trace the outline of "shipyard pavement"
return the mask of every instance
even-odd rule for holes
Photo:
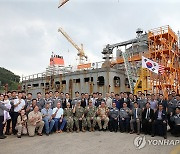
[[[117,132],[117,133],[106,131],[108,132],[103,132],[95,131],[97,132],[75,133],[69,133],[53,134],[47,137],[46,135],[41,136],[36,136],[32,138],[25,136],[20,139],[18,139],[12,135],[5,140],[0,140],[0,154],[57,154],[112,154],[149,154],[180,154],[180,144],[175,146],[169,145],[160,146],[148,145],[141,149],[140,150],[136,149],[133,143],[134,139],[138,135],[134,134],[129,134]],[[161,140],[164,138],[157,136],[153,138],[147,134],[146,139],[154,139]],[[174,137],[169,135],[168,140],[175,140],[178,139]],[[179,149],[179,153],[178,152]]]

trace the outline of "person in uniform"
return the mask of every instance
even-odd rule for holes
[[[105,105],[105,101],[104,100],[100,103],[102,104],[98,107],[97,112],[98,118],[97,116],[97,121],[99,128],[100,132],[103,128],[104,131],[106,131],[108,124],[109,120],[108,116],[109,110],[107,106]],[[104,125],[102,127],[102,123],[100,122],[104,121]]]
[[[138,101],[139,107],[142,111],[144,110],[146,106],[147,100],[145,97],[144,93],[142,93],[141,96]]]
[[[163,110],[163,105],[161,104],[159,104],[158,109],[155,113],[154,116],[154,120],[152,126],[152,135],[150,136],[154,137],[157,132],[159,135],[163,135],[165,140],[166,138],[167,140],[167,114],[165,110]]]
[[[42,97],[42,96],[41,92],[38,92],[37,95],[37,104],[39,108],[40,112],[44,107],[45,103],[45,101]]]
[[[27,96],[26,100],[25,101],[25,108],[26,110],[27,106],[30,106],[32,103],[32,93],[28,93]]]
[[[81,101],[81,98],[78,91],[76,91],[75,94],[75,99],[74,97],[71,104],[72,106],[73,109],[74,107],[77,103],[80,99]]]
[[[29,104],[28,107],[27,105],[25,109],[26,113],[27,117],[28,115],[31,111],[33,111],[34,108],[37,104],[37,100],[36,99],[32,99],[32,104]]]
[[[95,131],[95,128],[94,130],[96,123],[96,108],[97,107],[93,106],[93,102],[90,100],[89,99],[89,104],[88,105],[85,109],[85,112],[87,121],[87,125],[89,129],[90,133],[92,131]]]
[[[69,102],[67,102],[66,106],[68,107],[64,109],[64,117],[67,122],[67,126],[66,126],[68,134],[70,132],[68,131],[73,132],[73,127],[74,123],[73,116],[73,112],[72,108],[69,107],[71,106]]]
[[[172,114],[170,119],[173,123],[174,121],[174,127],[173,128],[175,129],[172,130],[172,134],[176,136],[177,137],[179,137],[180,135],[180,106],[178,107],[176,107],[176,111],[175,109],[176,113],[173,117]]]
[[[84,114],[84,109],[85,108],[81,107],[81,101],[79,100],[73,109],[73,113],[75,114],[74,121],[77,129],[77,133],[78,133],[80,129],[79,130],[80,126],[79,128],[79,122],[82,121],[82,132],[85,132],[85,128],[87,124],[86,125],[86,120]]]
[[[33,111],[31,111],[28,115],[28,124],[27,122],[28,126],[28,132],[30,137],[34,136],[35,134],[35,129],[38,128],[38,135],[41,136],[42,136],[42,132],[44,125],[44,121],[42,119],[42,115],[40,111],[39,113],[39,107],[37,106],[35,106]]]
[[[106,93],[106,97],[104,99],[106,103],[106,105],[109,109],[112,108],[112,100],[109,93]]]
[[[26,135],[27,133],[27,117],[25,113],[25,112],[24,108],[23,110],[21,110],[20,114],[17,119],[17,123],[15,128],[18,132],[17,133],[17,137],[20,138],[21,138],[21,134]]]
[[[118,128],[118,124],[119,112],[118,108],[116,108],[116,104],[117,103],[113,102],[112,107],[109,111],[109,128],[110,126],[109,130],[112,132],[113,131],[117,132]]]
[[[140,133],[141,124],[142,114],[142,110],[138,107],[138,103],[136,102],[134,102],[134,107],[132,111],[131,109],[131,113],[130,111],[132,118],[130,121],[130,124],[131,130],[130,134],[133,134],[135,132],[134,129],[134,125],[136,122],[137,128],[137,135],[141,134]]]
[[[170,128],[170,130],[167,130],[171,132],[174,128],[172,127],[174,126],[172,121],[170,120],[170,116],[173,115],[174,115],[177,102],[175,98],[174,98],[172,94],[170,94],[168,95],[167,108],[167,114],[168,124]]]
[[[180,107],[180,94],[177,94],[176,97],[176,102],[177,100],[176,104],[176,108],[179,107]]]
[[[45,103],[43,107],[44,108],[47,103],[50,105],[50,108],[53,108],[54,101],[52,97],[50,97],[50,92],[46,92],[45,95],[44,101]]]
[[[130,108],[127,107],[127,103],[125,101],[123,104],[123,108],[120,109],[120,131],[122,132],[126,132],[124,131],[129,132],[130,118]]]
[[[53,108],[54,108],[58,105],[57,104],[60,100],[59,96],[59,92],[57,91],[54,92],[53,104]]]

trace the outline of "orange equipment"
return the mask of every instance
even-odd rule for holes
[[[64,66],[64,60],[62,56],[56,55],[52,55],[50,59],[50,66],[57,66],[55,65],[60,66]]]
[[[156,62],[163,66],[164,66],[164,73],[162,74],[159,73],[158,75],[154,73],[150,72],[149,71],[150,77],[150,81],[152,88],[152,92],[155,93],[163,93],[167,99],[168,94],[173,90],[177,92],[178,93],[180,93],[180,51],[178,47],[178,37],[169,26],[165,26],[163,27],[157,28],[149,31],[148,35],[149,45],[149,51],[151,54],[151,59]]]

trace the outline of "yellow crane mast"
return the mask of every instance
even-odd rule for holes
[[[77,49],[78,53],[77,56],[78,54],[79,60],[79,64],[84,64],[85,62],[86,60],[87,62],[88,57],[86,56],[83,48],[83,44],[82,43],[80,48],[70,37],[61,27],[60,29],[59,27],[58,32],[61,32],[66,39]]]

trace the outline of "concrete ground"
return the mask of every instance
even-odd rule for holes
[[[175,146],[159,146],[147,145],[141,149],[136,149],[133,143],[134,139],[138,135],[134,134],[130,134],[117,132],[117,133],[106,131],[108,132],[101,132],[97,131],[95,132],[89,132],[81,133],[83,132],[78,133],[74,132],[75,133],[66,133],[66,132],[59,134],[53,134],[49,136],[44,135],[42,136],[37,136],[33,137],[23,136],[20,139],[12,135],[3,140],[0,140],[0,154],[61,154],[116,154],[143,154],[143,153],[148,154],[170,154],[168,153],[176,154],[180,154],[180,144]],[[153,138],[147,134],[146,139],[164,139],[161,137],[155,136]],[[175,140],[180,138],[176,138],[172,136],[168,136],[168,140]]]

